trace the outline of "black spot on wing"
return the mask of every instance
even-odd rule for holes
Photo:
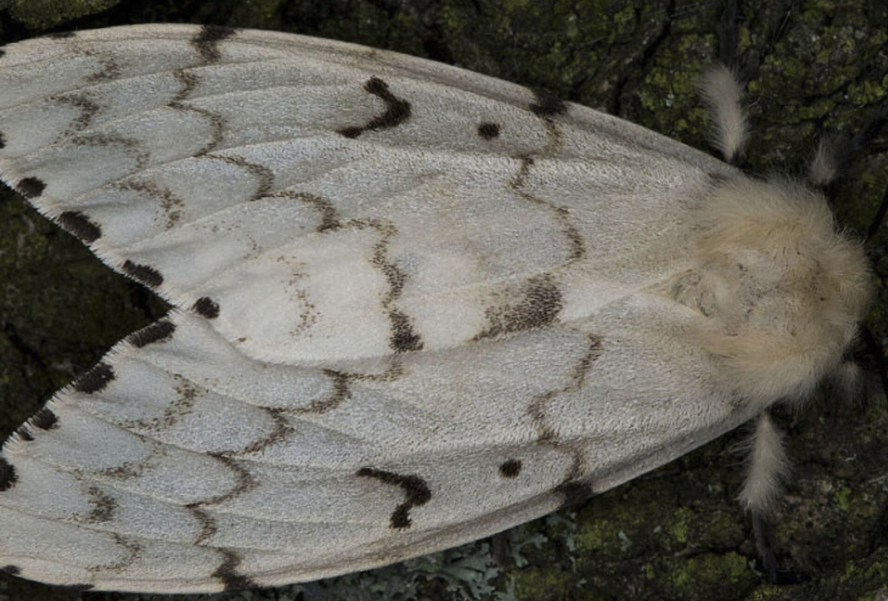
[[[219,316],[220,310],[219,304],[210,298],[208,297],[200,297],[192,306],[192,310],[196,313],[208,319],[213,319]]]
[[[1,568],[0,567],[0,571],[11,575],[18,575],[21,573],[21,569],[17,566],[13,565],[7,565]]]
[[[248,577],[237,573],[237,569],[242,561],[242,559],[235,551],[228,549],[218,549],[223,556],[223,561],[219,567],[212,573],[212,577],[219,579],[223,585],[224,591],[229,592],[248,589],[257,587],[257,584]]]
[[[570,480],[562,483],[555,488],[555,492],[563,496],[561,508],[570,507],[587,500],[594,494],[591,484],[585,482]]]
[[[0,491],[1,493],[13,487],[17,480],[17,475],[14,467],[4,458],[0,456]]]
[[[78,211],[67,211],[58,216],[58,223],[66,230],[83,242],[89,244],[101,237],[101,228],[82,213]]]
[[[103,390],[109,383],[115,379],[115,375],[111,366],[101,361],[95,366],[76,380],[73,384],[73,388],[77,391],[86,394],[91,394]]]
[[[34,440],[33,436],[30,433],[27,428],[23,426],[16,431],[19,437],[26,442],[30,442]]]
[[[161,273],[155,269],[149,266],[135,263],[127,259],[121,267],[123,272],[140,282],[150,287],[154,288],[158,287],[162,284],[164,279]]]
[[[150,344],[164,341],[169,339],[173,334],[176,328],[174,324],[167,320],[161,320],[142,329],[132,334],[128,337],[128,341],[137,348],[142,348]]]
[[[400,487],[405,494],[405,501],[396,507],[390,518],[390,526],[394,529],[406,529],[413,525],[408,513],[412,508],[426,504],[431,498],[431,493],[425,480],[415,475],[404,475],[368,467],[363,467],[355,474],[359,477],[369,477],[389,485]]]
[[[337,133],[348,138],[356,138],[366,131],[393,128],[407,121],[411,114],[411,104],[406,100],[396,97],[390,90],[387,83],[378,77],[371,77],[364,85],[364,89],[369,93],[378,97],[385,103],[386,109],[384,113],[373,118],[364,125],[342,128]]]
[[[0,149],[5,148],[6,143],[5,140],[5,136],[0,131]],[[3,55],[1,54],[0,54],[1,57]]]
[[[210,63],[218,61],[221,57],[218,47],[219,42],[233,36],[237,33],[236,29],[226,27],[211,25],[204,25],[199,30],[197,34],[191,41],[192,46],[197,50],[205,61]]]
[[[41,180],[35,177],[29,177],[20,180],[16,186],[18,192],[28,200],[41,196],[47,185]]]
[[[477,128],[478,135],[485,140],[491,140],[499,136],[500,128],[498,124],[490,122],[482,122]]]
[[[48,34],[47,38],[54,39],[66,39],[71,38],[76,36],[76,33],[73,31],[62,31],[58,32],[55,32]]]
[[[522,461],[515,459],[509,459],[501,464],[499,467],[499,472],[502,477],[507,478],[515,478],[520,474],[522,467]]]
[[[30,425],[43,430],[49,430],[58,427],[58,418],[54,412],[47,408],[43,408],[32,417],[30,421]]]
[[[546,118],[564,114],[568,111],[568,107],[566,103],[551,93],[545,90],[534,90],[534,94],[536,98],[535,102],[530,105],[529,109],[538,116]]]

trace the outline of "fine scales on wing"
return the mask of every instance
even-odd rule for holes
[[[495,79],[389,52],[283,34],[186,26],[140,26],[85,32],[9,45],[0,59],[0,172],[7,182],[114,268],[144,283],[178,307],[168,317],[120,342],[97,366],[65,389],[5,443],[0,461],[0,567],[20,576],[60,584],[131,591],[194,592],[284,584],[382,565],[487,536],[633,478],[751,419],[779,399],[802,396],[839,362],[864,308],[867,276],[861,249],[836,234],[823,198],[795,184],[756,182],[707,155],[624,121]]]

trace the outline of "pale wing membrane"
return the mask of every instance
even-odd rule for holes
[[[0,567],[29,578],[108,589],[171,592],[210,591],[289,583],[382,565],[493,534],[636,476],[749,419],[749,410],[722,397],[713,358],[677,340],[675,333],[699,325],[700,314],[644,292],[685,269],[695,221],[687,218],[714,183],[735,173],[701,153],[625,122],[496,80],[400,55],[281,34],[145,25],[8,46],[0,61],[0,174],[44,212],[87,243],[110,265],[159,291],[184,310],[131,337],[39,413],[5,445],[0,462]]]
[[[667,339],[657,344],[633,332],[635,319],[656,330],[663,308],[631,303],[613,307],[599,322],[534,330],[468,347],[308,368],[261,363],[238,352],[201,318],[178,312],[121,343],[96,367],[61,393],[5,446],[3,463],[12,473],[0,495],[0,565],[24,576],[64,584],[114,589],[173,592],[222,590],[306,580],[377,566],[476,539],[549,512],[568,500],[608,488],[681,454],[750,417],[739,411],[732,415],[728,399],[706,398],[706,356]],[[637,374],[622,384],[612,381],[614,371],[628,368]],[[639,394],[656,385],[660,396]]]
[[[497,80],[402,55],[288,35],[176,26],[140,26],[23,43],[10,47],[0,61],[0,173],[39,208],[86,242],[109,264],[157,290],[175,304],[214,319],[215,327],[252,357],[290,363],[453,347],[504,329],[490,315],[516,304],[546,277],[561,291],[561,321],[588,315],[611,301],[658,283],[664,272],[678,272],[694,221],[676,216],[694,209],[716,177],[730,177],[734,172],[706,155],[634,125]],[[627,203],[632,205],[633,219],[624,218]]]

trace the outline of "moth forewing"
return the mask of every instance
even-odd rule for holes
[[[794,184],[755,181],[712,157],[625,121],[505,82],[398,54],[286,34],[190,26],[148,25],[83,32],[8,46],[0,60],[0,176],[44,213],[85,242],[109,265],[152,289],[179,307],[166,318],[124,340],[94,368],[64,390],[4,445],[0,471],[0,565],[23,577],[61,584],[130,591],[209,592],[309,580],[399,561],[498,532],[636,477],[753,418],[779,399],[804,394],[837,364],[855,331],[866,298],[867,272],[860,248],[836,233],[823,199]]]

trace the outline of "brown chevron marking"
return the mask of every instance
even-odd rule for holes
[[[117,135],[96,133],[97,134],[83,134],[71,136],[67,143],[72,145],[99,147],[118,146],[123,148],[124,153],[135,160],[136,164],[134,171],[143,170],[148,163],[150,158],[150,154],[142,148],[141,142],[136,139]]]
[[[79,211],[66,211],[59,215],[58,220],[59,224],[67,231],[86,244],[91,244],[101,237],[102,232],[100,226],[91,221],[86,215]]]
[[[199,395],[199,390],[194,384],[180,375],[174,374],[173,376],[177,383],[175,387],[176,397],[169,405],[164,408],[160,417],[120,420],[117,424],[126,429],[136,431],[162,431],[171,427],[191,413]]]
[[[204,156],[243,168],[257,178],[257,187],[256,191],[248,200],[256,200],[269,195],[274,184],[274,172],[269,168],[259,164],[250,162],[241,157],[233,156],[226,156],[215,154],[206,154]]]
[[[487,328],[471,339],[477,341],[490,338],[494,338],[507,334],[549,325],[555,321],[563,306],[561,293],[550,273],[528,279],[524,282],[517,302],[489,307],[484,311],[489,324]]]
[[[571,250],[566,264],[572,263],[584,257],[586,253],[585,243],[577,227],[571,218],[570,212],[567,208],[545,200],[524,190],[530,170],[534,163],[533,157],[526,155],[517,157],[519,168],[517,174],[510,183],[510,187],[525,200],[544,207],[551,211],[561,226],[564,234],[569,239]]]
[[[168,104],[169,107],[180,111],[193,113],[201,116],[209,123],[212,131],[210,141],[194,154],[194,156],[202,156],[218,147],[223,138],[226,125],[226,120],[220,115],[209,110],[189,105],[185,103],[189,95],[196,87],[199,77],[192,71],[176,70],[173,75],[182,87]]]
[[[266,448],[275,444],[286,438],[293,432],[293,428],[284,415],[285,411],[279,408],[271,408],[263,407],[262,409],[274,420],[275,426],[271,433],[261,439],[254,441],[236,454],[240,455],[260,452]]]
[[[218,529],[216,521],[209,513],[200,508],[199,504],[193,503],[185,506],[200,525],[200,531],[197,536],[191,543],[197,546],[203,546],[214,536]]]
[[[113,80],[119,77],[121,72],[121,66],[111,57],[101,53],[88,50],[85,50],[80,52],[85,56],[96,59],[101,65],[101,69],[86,77],[86,81],[90,83],[98,83]]]
[[[204,507],[212,505],[216,505],[249,491],[256,487],[257,483],[249,472],[240,465],[226,453],[210,453],[207,455],[218,461],[237,474],[237,483],[228,491],[205,500],[191,504],[196,507]]]
[[[57,141],[83,130],[89,127],[94,116],[100,110],[100,106],[91,98],[86,93],[69,93],[50,97],[49,100],[58,104],[71,106],[79,111],[78,116],[73,119],[66,130],[58,136]]]
[[[221,41],[236,35],[237,30],[233,28],[211,25],[203,25],[190,43],[199,53],[204,61],[208,63],[213,63],[219,61],[221,57],[218,46]]]
[[[547,406],[551,400],[562,394],[578,391],[583,387],[591,366],[603,351],[601,339],[593,335],[587,335],[588,346],[587,351],[573,366],[570,382],[563,387],[536,396],[529,405],[528,412],[538,430],[538,442],[549,446],[556,450],[566,453],[572,458],[571,468],[560,484],[554,490],[563,496],[562,506],[572,505],[592,495],[592,484],[583,481],[585,461],[581,450],[560,440],[554,427],[548,423]]]
[[[288,191],[280,191],[263,198],[289,198],[306,203],[319,212],[321,219],[321,224],[314,230],[320,233],[328,231],[334,231],[340,229],[342,225],[337,209],[330,200],[318,195],[304,192]]]
[[[88,523],[103,523],[112,520],[118,508],[118,504],[116,500],[96,486],[90,486],[87,490],[92,508],[86,519]]]
[[[73,382],[72,387],[77,391],[86,394],[91,394],[102,391],[109,383],[115,379],[115,375],[112,367],[104,362],[100,362]]]
[[[151,344],[168,341],[172,336],[176,328],[175,324],[165,319],[162,319],[132,334],[127,338],[128,342],[137,348],[142,348]]]
[[[149,180],[136,179],[132,179],[128,181],[118,182],[113,184],[115,189],[123,191],[133,191],[145,194],[157,200],[166,217],[165,229],[169,230],[176,226],[181,219],[182,215],[182,209],[185,204],[184,200],[172,193],[169,189]]]
[[[307,414],[323,414],[329,411],[337,408],[344,402],[351,398],[351,393],[349,383],[351,376],[350,374],[328,369],[324,369],[322,373],[327,377],[331,379],[333,389],[329,395],[325,398],[312,400],[306,407],[300,407],[287,410],[292,414],[296,415]]]
[[[115,544],[125,549],[127,553],[121,560],[111,563],[88,567],[88,571],[93,574],[100,573],[120,573],[137,561],[141,555],[143,548],[139,543],[132,539],[123,535],[116,533],[109,533],[114,540]]]
[[[338,407],[343,403],[349,401],[352,397],[350,386],[351,381],[388,382],[397,381],[404,373],[401,359],[397,356],[392,356],[389,367],[382,373],[371,374],[343,372],[329,369],[323,370],[323,374],[332,380],[333,389],[329,395],[322,399],[314,399],[305,407],[300,407],[286,410],[286,413],[296,416],[306,414],[323,414]]]
[[[221,581],[225,592],[229,592],[248,589],[257,587],[257,584],[248,577],[237,573],[237,569],[243,560],[233,549],[217,549],[223,555],[223,560],[220,566],[213,572],[211,576]]]
[[[386,109],[383,114],[373,118],[364,125],[342,128],[336,132],[347,138],[355,138],[368,131],[393,128],[409,120],[411,113],[411,104],[406,100],[396,97],[390,90],[387,83],[378,77],[371,77],[364,85],[364,89],[369,93],[378,97],[385,103]]]
[[[390,528],[403,530],[411,527],[412,521],[409,516],[409,511],[414,507],[425,505],[432,497],[429,487],[424,479],[415,475],[403,475],[370,467],[364,467],[357,471],[356,476],[373,478],[389,485],[400,487],[405,494],[405,501],[396,507],[390,518]]]

